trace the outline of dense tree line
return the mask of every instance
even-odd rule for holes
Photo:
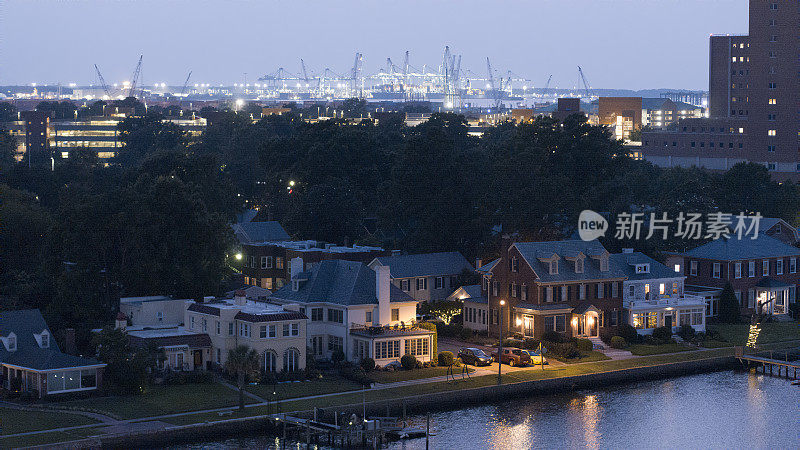
[[[740,164],[724,174],[695,169],[663,169],[635,159],[604,128],[589,125],[583,117],[573,116],[562,123],[546,117],[518,125],[507,122],[489,130],[481,137],[472,136],[464,116],[438,113],[417,127],[405,127],[402,114],[385,113],[353,124],[353,118],[364,117],[364,103],[352,101],[344,109],[348,118],[306,123],[309,111],[267,116],[253,123],[247,114],[227,110],[198,112],[214,118],[201,137],[195,140],[160,118],[175,111],[150,108],[118,125],[125,144],[115,165],[103,168],[93,158],[71,158],[57,162],[55,169],[14,164],[0,152],[0,242],[2,249],[0,285],[3,307],[41,307],[55,323],[99,327],[108,321],[118,296],[164,294],[192,297],[219,294],[234,244],[228,224],[242,207],[258,207],[261,219],[278,219],[295,238],[374,244],[414,252],[459,250],[467,256],[492,257],[502,234],[514,234],[520,239],[556,239],[573,235],[579,212],[585,208],[613,215],[620,212],[714,212],[756,212],[795,221],[800,199],[796,184],[774,182],[763,165]],[[631,246],[647,251],[681,250],[686,241],[638,241]],[[611,251],[633,243],[607,239]],[[12,139],[0,136],[0,151]],[[59,103],[55,114],[69,115]]]

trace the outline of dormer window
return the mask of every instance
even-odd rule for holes
[[[575,261],[575,272],[578,273],[584,273],[584,259],[582,258],[577,258]]]
[[[50,338],[49,334],[45,330],[40,336],[39,341],[41,349],[42,348],[49,348]]]
[[[299,289],[299,281],[295,280],[292,280],[292,290],[294,291],[298,291]]]
[[[635,273],[638,274],[643,274],[650,273],[650,265],[648,264],[636,264],[635,267]]]
[[[554,275],[558,274],[558,261],[556,260],[551,260],[549,264],[549,271],[550,275]]]
[[[605,255],[600,259],[600,271],[603,272],[607,272],[609,269],[609,262],[608,257],[609,256]]]
[[[17,341],[16,336],[12,331],[7,337],[3,338],[1,338],[6,347],[7,351],[12,352],[17,350]]]

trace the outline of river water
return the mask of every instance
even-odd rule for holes
[[[610,448],[726,448],[800,448],[800,386],[792,386],[788,380],[757,374],[726,371],[657,381],[646,381],[614,387],[579,391],[573,393],[534,397],[431,414],[431,422],[435,435],[430,437],[430,449]],[[274,448],[279,442],[273,437],[257,437],[196,444],[189,448]],[[425,449],[425,442],[425,438],[391,443],[389,449]],[[415,417],[416,423],[424,425],[425,417]],[[296,444],[286,448],[298,448]]]

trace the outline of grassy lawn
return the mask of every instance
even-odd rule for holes
[[[705,348],[718,348],[729,347],[733,346],[733,344],[729,342],[722,341],[718,340],[708,339],[706,340],[702,341],[701,346]]]
[[[758,340],[758,344],[770,343],[793,340],[800,340],[800,323],[794,322],[773,322],[762,325],[760,334]],[[739,346],[744,345],[747,339],[749,331],[749,324],[715,324],[708,326],[718,332],[721,338],[733,345]]]
[[[97,423],[97,421],[80,415],[55,412],[23,411],[6,408],[0,408],[0,436],[4,435],[66,427],[85,425]]]
[[[666,344],[653,345],[645,344],[635,344],[631,345],[626,349],[634,355],[641,356],[645,356],[669,353],[674,353],[691,350],[695,348],[679,343],[670,343]]]
[[[126,419],[162,415],[185,411],[193,411],[238,405],[238,392],[228,388],[218,383],[207,384],[193,384],[150,387],[146,393],[140,395],[99,397],[70,401],[61,402],[57,405],[72,407],[78,407],[107,412]],[[245,398],[246,402],[252,403],[251,398]]]
[[[552,356],[546,356],[546,358],[556,359],[557,360],[569,364],[602,361],[610,359],[610,358],[600,352],[592,350],[593,351],[580,351],[581,355],[576,358],[564,358]]]
[[[324,394],[358,390],[362,388],[360,384],[338,376],[330,375],[326,375],[324,378],[299,382],[278,383],[277,385],[252,385],[247,387],[248,391],[266,400],[271,401],[277,396],[277,400]]]
[[[427,368],[408,370],[400,370],[392,372],[378,371],[372,371],[369,375],[375,382],[384,384],[393,382],[413,380],[447,375],[447,367],[432,367]],[[453,366],[453,371],[454,375],[460,376],[462,368]],[[468,370],[474,372],[473,367]]]

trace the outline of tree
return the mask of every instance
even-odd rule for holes
[[[723,323],[737,323],[740,319],[740,314],[739,303],[735,295],[732,287],[730,283],[726,283],[725,287],[724,287],[720,297],[719,316],[719,321]]]
[[[8,132],[0,128],[0,175],[4,175],[11,170],[16,162],[17,144],[16,138]]]
[[[134,349],[130,346],[127,335],[124,331],[107,327],[93,337],[93,343],[97,349],[98,358],[107,364],[104,373],[104,381],[113,389],[121,393],[143,393],[146,389],[149,379],[149,372],[156,368],[158,361],[164,359],[163,351],[151,346]]]
[[[429,303],[424,303],[420,305],[420,312],[423,314],[430,314],[441,319],[444,323],[449,325],[453,318],[462,312],[463,302],[456,300],[451,301],[443,300]]]
[[[0,123],[13,121],[17,119],[17,109],[12,103],[8,102],[0,102]]]
[[[257,352],[245,345],[239,345],[229,351],[227,360],[225,364],[225,368],[231,375],[236,377],[239,394],[239,409],[244,410],[244,392],[245,382],[247,378],[258,371],[259,361],[259,357]]]

